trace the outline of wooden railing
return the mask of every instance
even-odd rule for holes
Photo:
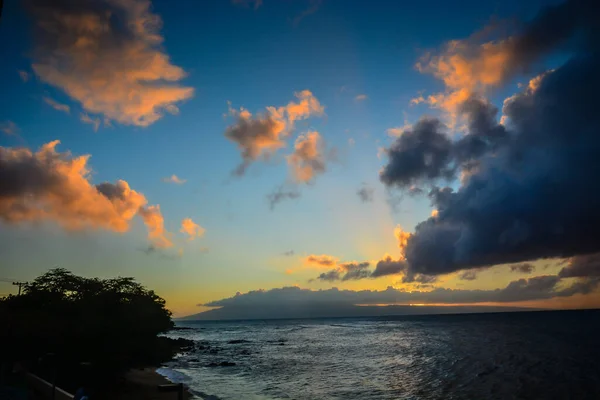
[[[54,400],[73,400],[75,396],[55,386],[51,383],[29,372],[25,374],[29,384],[35,393],[43,399]]]

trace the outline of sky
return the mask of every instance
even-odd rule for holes
[[[58,265],[82,276],[132,276],[164,297],[176,317],[193,314],[215,307],[262,307],[266,304],[375,304],[498,305],[551,308],[600,307],[600,213],[595,178],[600,172],[597,94],[600,90],[598,6],[588,1],[466,1],[461,7],[439,0],[404,2],[341,0],[220,0],[169,2],[164,0],[6,1],[0,22],[0,276],[0,296],[16,292],[11,280],[28,281]]]

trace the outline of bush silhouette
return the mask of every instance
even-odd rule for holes
[[[77,276],[62,268],[50,270],[25,286],[21,296],[10,296],[0,301],[1,334],[0,341],[0,355],[9,361],[28,360],[35,368],[40,366],[39,358],[52,354],[46,373],[50,370],[58,370],[59,379],[67,386],[76,385],[84,365],[88,368],[87,375],[98,381],[110,382],[130,368],[156,365],[170,359],[178,349],[177,343],[158,335],[172,329],[171,313],[166,307],[163,299],[131,278],[122,277],[111,279],[88,278]]]

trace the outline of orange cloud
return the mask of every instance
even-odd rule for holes
[[[156,248],[167,248],[173,246],[173,244],[169,237],[172,236],[164,229],[164,218],[161,213],[159,204],[154,206],[142,207],[138,211],[147,227],[149,231],[149,238]]]
[[[322,267],[331,267],[336,265],[339,260],[338,258],[328,255],[322,254],[324,255],[309,255],[305,260],[305,264],[308,265]]]
[[[304,90],[293,95],[300,101],[296,102],[290,102],[287,106],[277,108],[277,114],[280,115],[287,114],[287,118],[290,124],[293,124],[295,121],[308,118],[315,115],[319,116],[324,114],[324,108],[310,90]]]
[[[323,146],[321,137],[318,132],[314,131],[299,136],[295,142],[294,151],[291,155],[287,156],[288,163],[291,168],[294,178],[298,182],[306,183],[311,181],[316,175],[325,172],[325,157],[323,153]]]
[[[476,33],[470,38],[463,40],[454,40],[447,42],[438,54],[426,53],[416,65],[417,70],[423,73],[428,73],[443,81],[446,87],[446,91],[425,97],[421,95],[411,100],[411,104],[427,103],[434,108],[438,108],[446,112],[449,118],[448,124],[453,130],[459,121],[459,108],[470,96],[483,94],[490,88],[498,86],[506,81],[515,71],[518,56],[512,38],[503,40],[478,43],[481,33]]]
[[[286,145],[285,140],[294,128],[295,121],[302,120],[314,115],[320,115],[324,114],[324,108],[308,89],[294,94],[299,102],[292,101],[285,106],[277,107],[270,106],[266,108],[266,112],[255,115],[243,108],[237,110],[230,107],[228,115],[236,119],[235,123],[227,127],[225,134],[227,138],[236,143],[241,151],[243,162],[234,172],[238,175],[243,175],[250,164],[260,158],[268,158],[275,152]]]
[[[400,225],[397,225],[394,230],[394,235],[398,241],[398,246],[400,249],[400,259],[404,260],[405,258],[405,251],[408,241],[411,236],[412,235],[408,232],[404,231]]]
[[[356,96],[355,95],[355,100],[358,101],[363,101],[367,99],[369,97],[365,94],[360,94]]]
[[[68,105],[60,103],[48,97],[44,97],[43,100],[49,105],[56,110],[61,111],[66,113],[70,113],[70,108]]]
[[[129,230],[132,219],[139,213],[149,230],[149,238],[156,247],[168,247],[172,244],[165,236],[162,217],[158,206],[147,206],[147,200],[144,195],[132,189],[126,181],[119,180],[115,183],[104,182],[94,186],[90,181],[90,171],[87,164],[90,156],[86,155],[75,157],[68,152],[59,153],[55,150],[60,141],[53,141],[42,146],[38,152],[34,153],[25,148],[8,148],[0,147],[0,174],[3,178],[0,184],[0,220],[10,224],[48,220],[55,221],[68,230],[95,229],[99,228],[119,232],[125,232]]]
[[[197,237],[202,237],[206,230],[194,222],[191,218],[186,218],[182,220],[180,232],[181,232],[189,236],[189,241],[193,240]]]
[[[41,0],[32,0],[32,12],[35,22],[37,41],[33,70],[41,80],[60,89],[79,102],[86,111],[95,114],[103,114],[106,118],[128,125],[147,126],[157,121],[167,112],[173,114],[179,112],[176,103],[194,96],[193,88],[181,86],[177,83],[187,75],[180,67],[171,64],[169,57],[162,49],[163,38],[160,33],[161,18],[150,11],[151,2],[147,0],[124,0],[116,1],[102,0],[94,2],[71,2],[68,7]]]
[[[412,125],[407,123],[405,123],[405,125],[401,127],[395,127],[387,129],[386,132],[388,136],[395,137],[399,137],[406,131],[410,129],[411,129]]]

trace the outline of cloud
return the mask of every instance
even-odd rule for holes
[[[473,97],[464,101],[460,108],[460,114],[464,116],[467,122],[468,134],[453,142],[448,135],[446,127],[437,119],[424,117],[394,141],[390,148],[383,151],[388,156],[388,162],[380,173],[380,180],[388,186],[396,186],[404,189],[415,186],[441,181],[449,181],[455,179],[458,171],[462,171],[464,179],[476,170],[480,158],[495,150],[508,141],[508,133],[505,126],[496,124],[497,108],[484,99]]]
[[[267,159],[286,144],[285,140],[293,130],[295,122],[313,116],[323,115],[324,108],[309,90],[304,90],[295,94],[299,102],[290,102],[287,106],[277,107],[267,107],[265,113],[254,115],[244,108],[237,110],[229,107],[229,115],[235,118],[234,124],[228,126],[225,131],[225,136],[236,144],[241,152],[242,162],[233,173],[238,176],[243,175],[250,164],[261,158]]]
[[[325,172],[326,166],[323,141],[319,133],[315,131],[312,131],[300,136],[296,139],[293,153],[287,156],[287,161],[291,169],[294,180],[299,183],[310,183],[316,176]]]
[[[411,131],[412,125],[408,123],[401,127],[395,127],[387,129],[386,132],[388,136],[395,137],[399,137],[407,131]]]
[[[166,183],[183,184],[188,181],[185,179],[181,179],[174,174],[169,177],[162,178],[162,181]]]
[[[83,123],[90,124],[93,126],[94,132],[97,132],[101,123],[100,118],[96,117],[97,118],[92,118],[88,116],[88,115],[84,113],[80,113],[80,119]]]
[[[55,221],[65,229],[70,231],[99,228],[122,233],[129,230],[132,219],[139,214],[143,219],[149,231],[149,238],[156,247],[168,247],[171,243],[163,236],[162,219],[158,206],[147,206],[147,200],[144,195],[132,189],[126,181],[119,180],[115,183],[106,182],[95,185],[90,182],[89,155],[73,156],[68,152],[56,152],[56,146],[61,142],[53,141],[44,145],[35,153],[25,148],[12,148],[0,147],[0,221],[9,224],[16,224],[48,220]]]
[[[510,271],[512,272],[516,272],[526,274],[530,274],[535,271],[535,266],[529,263],[523,263],[521,264],[511,265],[510,267]]]
[[[0,122],[0,131],[1,131],[7,135],[13,136],[18,134],[20,132],[20,128],[13,122],[9,120],[2,122]]]
[[[591,183],[600,172],[596,149],[600,149],[598,110],[595,100],[600,92],[600,80],[597,75],[600,65],[598,34],[600,27],[589,22],[598,16],[598,8],[588,10],[588,15],[578,14],[587,7],[571,10],[574,1],[542,13],[525,32],[511,47],[520,49],[524,46],[532,51],[532,55],[550,52],[548,40],[569,32],[582,31],[577,41],[561,42],[572,53],[572,57],[560,67],[536,80],[534,91],[529,86],[506,101],[503,107],[506,125],[499,125],[492,116],[496,114],[488,102],[475,97],[468,100],[460,109],[470,117],[466,135],[450,144],[437,136],[438,130],[421,137],[428,142],[421,145],[426,151],[397,142],[390,151],[390,163],[382,170],[381,179],[386,185],[405,189],[411,184],[434,185],[428,194],[438,215],[418,224],[406,247],[406,256],[409,274],[439,275],[459,270],[542,259],[582,256],[600,251],[596,235],[600,220],[595,200],[599,195]],[[457,189],[434,187],[447,171],[462,171],[470,172]],[[561,29],[539,23],[558,18]],[[528,63],[520,63],[517,68],[509,62],[506,67],[513,72]],[[432,154],[429,165],[420,161],[428,152]],[[541,26],[548,27],[547,36],[540,36]],[[519,50],[519,57],[532,58]],[[544,48],[538,49],[531,47],[536,43]],[[444,143],[437,148],[434,143]]]
[[[355,95],[355,100],[359,102],[362,101],[369,99],[367,98],[369,97],[365,94],[360,94],[356,96]]]
[[[322,254],[324,255],[310,255],[305,258],[305,262],[307,265],[311,265],[323,267],[330,267],[336,265],[339,259],[335,257],[328,255]]]
[[[18,70],[19,77],[20,77],[23,82],[28,82],[30,78],[30,74],[26,71],[22,70]]]
[[[462,280],[466,280],[471,281],[477,279],[477,275],[476,271],[472,270],[467,270],[469,271],[465,271],[459,275],[459,279]]]
[[[600,277],[600,253],[596,253],[592,254],[582,255],[569,258],[567,266],[561,269],[559,276],[564,278],[573,277]]]
[[[334,288],[325,290],[312,290],[295,287],[288,287],[239,293],[232,297],[210,302],[202,305],[213,307],[244,308],[246,309],[277,306],[284,307],[300,304],[307,306],[317,304],[360,305],[377,304],[462,304],[485,303],[506,303],[548,299],[558,297],[568,297],[578,294],[587,294],[597,290],[600,280],[596,279],[576,282],[570,286],[563,287],[561,280],[558,276],[539,276],[531,278],[512,281],[504,288],[489,290],[472,290],[437,288],[430,291],[406,291],[389,287],[383,291],[369,290],[351,291]]]
[[[350,262],[346,263],[340,263],[337,268],[321,274],[316,278],[309,281],[310,282],[317,280],[333,282],[331,281],[340,281],[357,280],[367,278],[371,276],[371,271],[368,269],[371,263],[367,262],[356,263],[358,262]]]
[[[126,125],[147,126],[162,118],[165,112],[174,113],[178,111],[176,104],[193,96],[194,89],[177,84],[187,75],[180,67],[173,65],[162,47],[164,39],[160,33],[162,22],[159,16],[151,12],[151,2],[147,0],[102,0],[90,2],[27,0],[35,28],[35,44],[32,68],[36,75],[43,81],[62,90],[81,105],[88,113],[101,114],[107,118]]]
[[[317,12],[321,6],[322,4],[322,0],[309,0],[309,7],[300,13],[300,14],[293,18],[292,23],[293,27],[297,27],[304,18],[308,16]]]
[[[66,113],[70,113],[70,108],[68,105],[60,103],[48,97],[43,97],[44,102],[49,105],[56,110],[61,111]]]
[[[231,0],[232,4],[236,5],[240,5],[246,7],[248,7],[253,4],[254,11],[255,10],[256,10],[263,5],[263,0]]]
[[[269,203],[269,207],[272,211],[276,205],[285,200],[299,198],[301,195],[299,191],[294,187],[288,188],[284,185],[280,185],[271,193],[267,195],[267,199]]]
[[[439,93],[427,97],[419,96],[413,103],[425,102],[434,107],[443,109],[454,115],[463,101],[476,93],[484,93],[487,89],[500,86],[518,74],[528,72],[544,56],[556,50],[565,48],[573,43],[577,44],[576,50],[588,50],[598,44],[595,20],[598,16],[598,7],[591,2],[571,0],[545,9],[522,29],[514,35],[497,40],[485,41],[485,37],[498,36],[500,25],[490,26],[464,40],[453,40],[446,43],[441,51],[436,53],[427,53],[417,64],[417,69],[422,72],[431,74],[443,81],[447,89],[445,93]],[[575,41],[570,40],[578,35],[579,39]]]
[[[374,197],[374,188],[372,188],[365,184],[363,184],[363,186],[356,192],[358,196],[363,203],[372,202]]]
[[[191,218],[186,218],[182,220],[180,232],[181,232],[189,236],[189,241],[193,240],[197,237],[202,237],[206,230],[194,222]]]
[[[147,248],[138,249],[147,255],[155,255],[164,260],[180,260],[183,254],[180,248],[176,253],[168,252],[161,248],[158,248],[151,244]]]
[[[370,277],[375,278],[383,276],[392,275],[403,273],[406,269],[406,262],[401,259],[397,260],[393,260],[390,256],[386,256],[381,260],[377,262],[375,269],[372,273]]]
[[[160,205],[152,205],[154,206],[141,207],[138,211],[147,227],[149,231],[149,238],[155,247],[160,248],[165,248],[172,247],[173,244],[170,238],[171,234],[164,229],[164,219],[160,211]]]
[[[599,251],[594,233],[600,222],[594,201],[596,194],[589,182],[600,170],[600,165],[593,149],[599,147],[597,111],[591,102],[600,91],[600,82],[595,74],[600,66],[600,57],[588,55],[573,59],[544,78],[535,92],[524,92],[513,97],[504,107],[504,113],[510,121],[510,139],[491,153],[480,157],[477,168],[458,189],[435,189],[429,194],[439,215],[418,225],[407,249],[407,258],[412,270],[434,274],[489,265],[527,261],[543,258],[576,256]]]
[[[443,125],[436,119],[420,119],[411,130],[406,131],[394,141],[391,147],[385,150],[388,162],[380,173],[380,180],[387,185],[410,186],[418,182],[422,179],[436,179],[442,177],[451,177],[454,171],[447,167],[451,160],[452,143],[443,130]]]
[[[394,229],[394,235],[398,242],[398,246],[400,250],[401,256],[403,259],[405,256],[405,250],[411,235],[409,232],[403,230],[401,226],[397,225]]]

